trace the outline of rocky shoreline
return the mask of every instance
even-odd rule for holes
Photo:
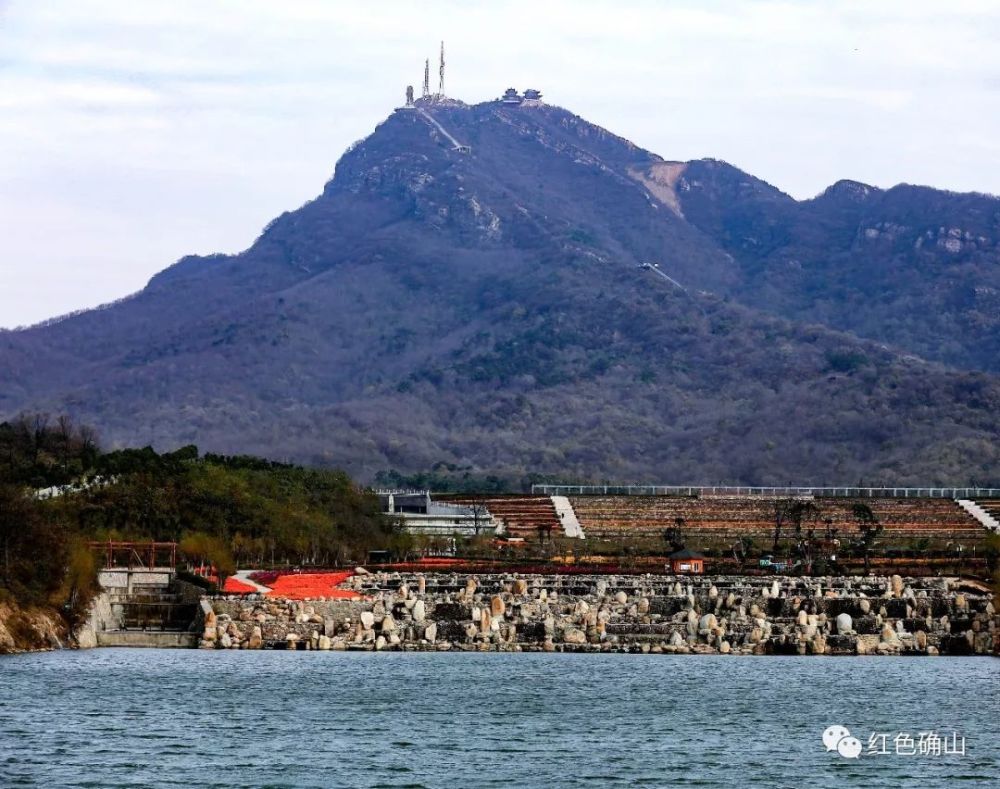
[[[204,598],[200,645],[203,649],[293,649],[338,650],[610,652],[635,653],[763,655],[1000,655],[1000,622],[992,596],[984,587],[952,578],[851,577],[795,578],[672,576],[476,575],[360,573],[347,583],[362,599],[301,601],[224,597]]]
[[[0,601],[0,655],[47,651],[75,645],[67,623],[56,609],[50,607],[32,606],[22,606],[11,600]]]

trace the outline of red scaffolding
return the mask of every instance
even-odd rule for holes
[[[176,569],[177,542],[154,542],[108,541],[89,542],[90,548],[104,556],[104,565],[106,569],[126,567],[130,569],[142,568],[147,569],[165,568]]]

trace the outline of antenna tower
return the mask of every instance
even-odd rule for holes
[[[439,74],[439,89],[438,93],[440,97],[444,97],[445,93],[445,81],[444,77],[445,73],[445,64],[444,43],[442,40],[440,51]]]
[[[430,97],[429,82],[429,58],[425,62],[424,78],[423,80],[422,97],[426,99]]]

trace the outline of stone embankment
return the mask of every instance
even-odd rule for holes
[[[359,650],[623,652],[693,654],[907,655],[996,654],[1000,645],[1000,624],[991,595],[954,579],[904,579],[900,577],[777,578],[743,577],[603,576],[418,575],[378,573],[355,575],[348,583],[364,597],[358,601],[287,601],[256,598],[206,598],[205,626],[199,645],[204,648]]]

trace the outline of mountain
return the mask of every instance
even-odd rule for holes
[[[924,357],[962,368],[1000,372],[1000,199],[985,195],[952,193],[902,184],[886,191],[853,181],[840,181],[812,200],[797,202],[780,191],[724,163],[706,160],[673,166],[673,190],[679,212],[731,254],[739,264],[739,300],[794,320],[817,322],[894,345]]]
[[[500,474],[546,473],[567,478],[749,483],[826,482],[960,483],[998,477],[997,422],[1000,388],[992,363],[958,332],[935,350],[917,315],[904,322],[902,300],[918,313],[946,295],[901,289],[889,270],[906,271],[903,243],[883,246],[867,229],[890,233],[887,216],[925,233],[912,216],[940,215],[941,226],[979,227],[966,212],[992,199],[903,188],[905,199],[843,182],[815,200],[798,203],[765,183],[719,162],[670,163],[558,107],[446,101],[395,112],[338,161],[334,177],[316,199],[273,220],[249,249],[236,256],[185,257],[128,300],[43,325],[0,335],[0,418],[27,408],[69,413],[98,427],[106,443],[172,447],[189,443],[218,452],[246,452],[339,466],[368,478],[381,469],[426,470],[438,464]],[[913,254],[918,282],[951,283],[951,275]],[[851,309],[865,267],[886,267]],[[984,241],[974,264],[988,269]],[[983,320],[982,341],[997,342]]]

